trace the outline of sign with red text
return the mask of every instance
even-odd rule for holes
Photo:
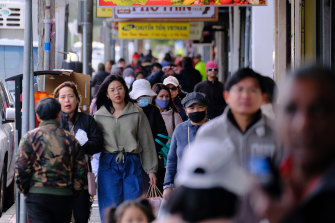
[[[253,6],[266,5],[266,0],[98,0],[98,6],[101,7],[127,6],[153,6],[172,5],[176,6],[187,5],[206,5],[221,6],[242,5],[249,5]]]
[[[148,20],[159,19],[160,21],[165,20],[169,20],[178,21],[182,20],[187,21],[217,21],[218,17],[217,8],[212,6],[196,6],[192,7],[190,6],[162,6],[158,7],[154,6],[152,7],[116,7],[114,10],[114,19],[119,21],[124,20]]]

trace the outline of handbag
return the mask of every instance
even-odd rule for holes
[[[97,187],[95,174],[92,171],[90,167],[88,161],[87,163],[88,171],[87,175],[88,185],[88,192],[89,194],[94,196],[95,194],[96,196]]]
[[[156,185],[150,185],[146,196],[153,209],[155,216],[157,216],[160,209],[161,204],[163,200],[163,198],[162,194]]]
[[[95,179],[96,178],[93,172],[89,172],[87,173],[88,185],[88,193],[91,195],[96,195],[96,191],[97,187]]]

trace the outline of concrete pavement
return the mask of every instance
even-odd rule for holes
[[[10,208],[4,213],[0,219],[0,223],[15,223],[16,221],[16,213],[15,204],[13,204],[11,208]],[[92,206],[92,211],[89,223],[101,223],[100,218],[98,206],[97,198],[95,195],[95,199],[94,202]]]

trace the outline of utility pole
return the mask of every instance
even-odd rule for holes
[[[110,21],[106,19],[105,19],[103,23],[104,31],[104,60],[105,62],[113,58],[111,54],[112,54],[111,49],[111,25],[112,25]]]
[[[50,36],[51,26],[50,28],[51,22],[51,11],[50,13],[51,4],[50,0],[45,0],[45,9],[44,28],[44,70],[49,70],[50,66],[49,67],[50,57]]]
[[[29,126],[31,118],[29,117],[32,115],[30,111],[31,105],[30,107],[30,102],[34,103],[34,101],[31,97],[31,91],[34,89],[31,89],[31,85],[33,77],[32,56],[32,49],[33,51],[32,44],[33,40],[32,35],[32,0],[25,0],[25,18],[24,41],[24,49],[23,72],[23,76],[22,109],[22,135],[26,134],[30,128],[34,128],[31,126]],[[19,223],[26,223],[26,206],[24,196],[21,192],[19,198],[19,208],[18,212],[19,218]]]
[[[38,70],[47,70],[55,68],[55,40],[56,36],[55,35],[56,27],[53,23],[55,16],[55,1],[51,0],[38,0],[38,34],[39,38],[38,53]]]
[[[38,44],[38,70],[43,70],[44,68],[44,29],[45,29],[44,25],[45,7],[45,0],[38,0],[38,35],[39,39]]]
[[[92,58],[92,46],[93,34],[92,36],[93,30],[93,0],[81,0],[79,1],[83,1],[83,29],[83,73],[91,75],[92,73],[92,68],[91,64]]]

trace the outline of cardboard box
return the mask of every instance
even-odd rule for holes
[[[73,72],[63,72],[63,74],[61,75],[45,75],[45,91],[49,94],[53,94],[54,89],[62,83],[66,81],[71,81],[77,84],[77,86],[81,99],[79,108],[80,108],[82,112],[89,113],[90,97],[90,75]]]

